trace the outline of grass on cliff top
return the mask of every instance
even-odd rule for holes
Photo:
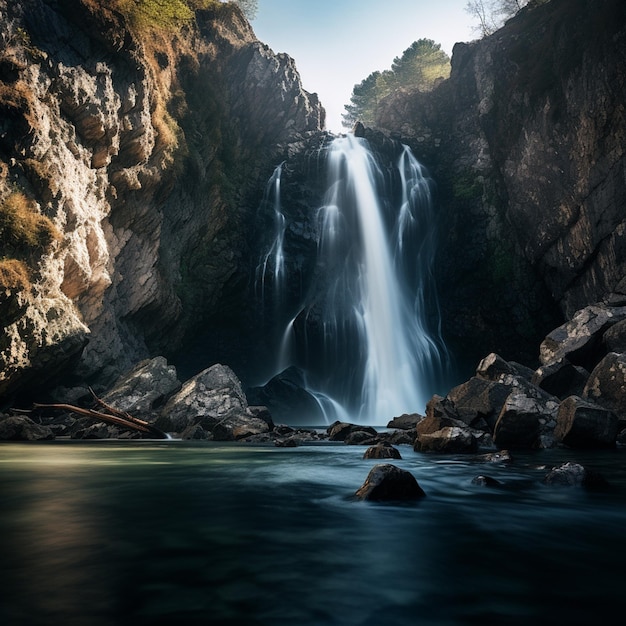
[[[141,30],[151,27],[166,29],[176,28],[193,19],[196,9],[207,9],[213,6],[220,4],[219,0],[111,0],[117,9],[137,28]]]

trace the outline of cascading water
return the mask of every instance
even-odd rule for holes
[[[257,269],[257,293],[264,296],[266,308],[274,315],[276,360],[273,375],[291,365],[303,371],[305,388],[317,399],[327,421],[342,419],[378,424],[403,413],[422,412],[445,368],[447,354],[439,333],[439,314],[432,273],[434,234],[430,185],[422,167],[405,145],[392,169],[380,167],[366,140],[349,135],[332,140],[327,156],[328,187],[323,204],[317,211],[317,245],[315,267],[298,300],[286,298],[284,244],[287,222],[280,203],[280,179],[283,168],[277,168],[269,184],[266,202],[273,206],[275,234]]]

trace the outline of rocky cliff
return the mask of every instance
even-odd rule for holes
[[[445,329],[450,341],[473,359],[491,349],[533,364],[538,356],[528,349],[550,328],[585,305],[625,292],[620,282],[626,273],[625,207],[626,203],[626,124],[624,98],[626,90],[626,5],[620,0],[553,0],[535,7],[533,2],[493,35],[479,41],[454,46],[451,77],[429,94],[397,94],[388,98],[379,112],[378,127],[408,142],[431,171],[439,186],[440,216],[444,229],[438,264]]]
[[[140,31],[113,3],[88,0],[0,0],[0,243],[0,319],[0,396],[5,403],[18,393],[62,381],[71,387],[73,377],[102,386],[146,355],[180,353],[203,328],[232,324],[246,291],[242,286],[248,279],[247,216],[258,201],[257,193],[290,144],[324,128],[324,112],[315,95],[303,91],[293,60],[259,42],[236,5],[215,3],[177,27],[146,26]]]

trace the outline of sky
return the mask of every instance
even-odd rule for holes
[[[399,56],[415,41],[422,38],[433,39],[450,57],[455,43],[459,41],[470,41],[476,38],[473,28],[475,22],[464,10],[468,0],[258,0],[258,13],[252,24],[256,36],[276,53],[285,52],[294,58],[305,90],[318,94],[327,114],[326,128],[333,132],[342,132],[341,118],[345,104],[349,103],[353,87],[374,71],[390,69],[393,59]]]

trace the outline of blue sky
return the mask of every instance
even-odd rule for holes
[[[327,112],[327,128],[335,132],[342,132],[341,116],[345,104],[349,102],[353,86],[365,78],[373,71],[389,69],[394,58],[401,55],[415,40],[422,38],[434,39],[451,56],[453,44],[459,41],[470,41],[476,37],[472,29],[474,22],[464,10],[467,0],[258,0],[258,14],[252,25],[258,38],[277,52],[285,52],[295,59],[305,90],[317,93]]]

